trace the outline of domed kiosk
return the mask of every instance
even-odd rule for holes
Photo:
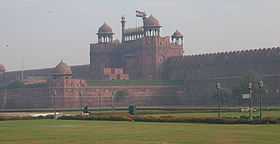
[[[98,38],[98,43],[105,43],[112,42],[113,38],[113,34],[115,33],[112,32],[112,28],[108,25],[105,23],[98,29],[98,34],[97,32]]]
[[[145,36],[160,36],[160,29],[161,27],[159,22],[156,18],[151,15],[150,17],[146,18],[144,18],[144,30]]]
[[[60,63],[54,68],[52,73],[53,77],[53,79],[71,79],[72,77],[72,72],[70,67],[65,63],[64,64],[63,58]]]
[[[48,82],[48,87],[76,87],[87,86],[85,80],[79,79],[72,79],[72,72],[70,66],[67,65],[62,59],[58,65],[53,69],[52,74],[52,79],[49,79]]]
[[[175,38],[175,44],[179,44],[182,45],[183,43],[183,35],[177,30],[176,30],[171,37],[172,39],[172,41],[173,43]]]

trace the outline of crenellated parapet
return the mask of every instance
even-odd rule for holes
[[[278,75],[280,72],[280,47],[276,47],[272,48],[267,48],[247,50],[238,51],[222,52],[196,55],[178,56],[169,57],[165,64],[165,71],[169,77],[179,79],[183,79],[188,76],[178,73],[190,73],[190,71],[193,71],[192,77],[203,78],[208,77],[231,76],[235,77],[243,74],[241,73],[246,73],[250,71],[254,71],[264,75]],[[180,77],[177,76],[180,75]]]
[[[273,48],[265,48],[248,50],[236,51],[224,52],[212,53],[200,54],[196,55],[176,56],[170,57],[168,60],[169,63],[179,64],[180,63],[186,64],[187,63],[202,63],[207,62],[205,63],[212,62],[221,62],[221,63],[226,61],[233,60],[237,61],[241,59],[246,60],[261,60],[265,58],[267,60],[278,59],[280,56],[280,47],[275,47]]]
[[[40,77],[46,79],[52,76],[51,75],[51,74],[54,69],[55,68],[45,68],[41,69],[35,69],[19,71],[8,71],[4,73],[0,76],[0,85],[8,83],[12,81],[18,80],[27,79],[30,77]],[[82,78],[89,79],[90,77],[90,65],[88,64],[84,64],[86,65],[80,65],[70,66],[71,70],[72,69],[74,79],[75,78]]]
[[[115,52],[119,52],[120,46],[120,44],[118,43],[102,43],[98,44],[100,43],[95,44],[97,43],[93,43],[91,44],[90,45],[90,49],[91,53],[106,53]]]

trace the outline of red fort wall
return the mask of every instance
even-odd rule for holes
[[[52,90],[56,90],[56,107],[60,109],[69,108],[80,108],[81,100],[79,94],[80,90],[83,92],[82,97],[82,102],[83,106],[88,106],[91,108],[95,108],[100,107],[100,99],[103,107],[112,107],[112,90],[115,94],[119,90],[125,90],[129,92],[129,95],[126,100],[119,102],[116,101],[116,95],[114,98],[115,102],[115,106],[122,107],[127,107],[128,105],[147,106],[165,106],[184,105],[181,101],[183,97],[184,87],[162,86],[92,86],[90,87],[74,87],[38,88],[31,88],[9,89],[0,89],[0,105],[6,109],[35,109],[44,108],[49,109],[53,108],[53,97]],[[101,97],[99,96],[99,92],[101,92]]]
[[[215,92],[215,86],[217,82],[220,82],[225,89],[231,90],[238,82],[241,76],[249,72],[256,72],[260,74],[265,84],[269,89],[269,93],[265,96],[271,98],[265,99],[265,104],[276,104],[275,100],[277,99],[276,90],[280,88],[280,48],[259,49],[253,50],[239,51],[220,53],[208,54],[189,56],[184,56],[170,57],[165,64],[165,78],[172,80],[177,79],[185,79],[185,85],[186,89],[185,93],[186,99],[189,103],[202,105],[203,104],[213,105],[217,102],[213,99],[213,95]]]

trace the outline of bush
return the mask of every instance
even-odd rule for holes
[[[254,118],[253,120],[249,120],[248,117],[242,116],[239,118],[233,117],[223,117],[220,119],[217,117],[185,117],[163,116],[152,116],[130,115],[127,113],[100,113],[102,114],[86,115],[62,116],[61,116],[56,119],[69,120],[99,120],[120,121],[131,121],[154,122],[169,122],[190,123],[199,123],[220,124],[279,124],[280,122],[280,118],[270,117],[265,117],[261,119],[259,118]],[[0,121],[9,120],[24,120],[45,119],[53,119],[53,115],[50,115],[46,116],[40,116],[36,117],[26,116],[4,116],[0,117]]]
[[[0,116],[0,121],[11,120],[28,120],[43,119],[53,119],[54,116],[52,115],[49,115],[45,116],[39,116],[35,117],[29,116]]]
[[[157,114],[168,114],[183,113],[215,113],[219,110],[214,109],[212,110],[155,110],[141,111],[137,111],[137,115],[142,115]],[[239,109],[223,109],[225,110],[221,110],[221,112],[239,112]]]
[[[103,114],[90,115],[84,116],[80,115],[72,116],[64,116],[58,117],[58,119],[69,120],[104,120],[121,121],[131,121],[132,119],[132,117],[128,115],[118,114],[117,113],[111,114],[105,114],[107,113]]]

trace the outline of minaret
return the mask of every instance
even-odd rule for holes
[[[126,41],[125,40],[124,34],[125,30],[125,23],[126,23],[124,15],[123,14],[121,18],[122,30],[122,42]]]

